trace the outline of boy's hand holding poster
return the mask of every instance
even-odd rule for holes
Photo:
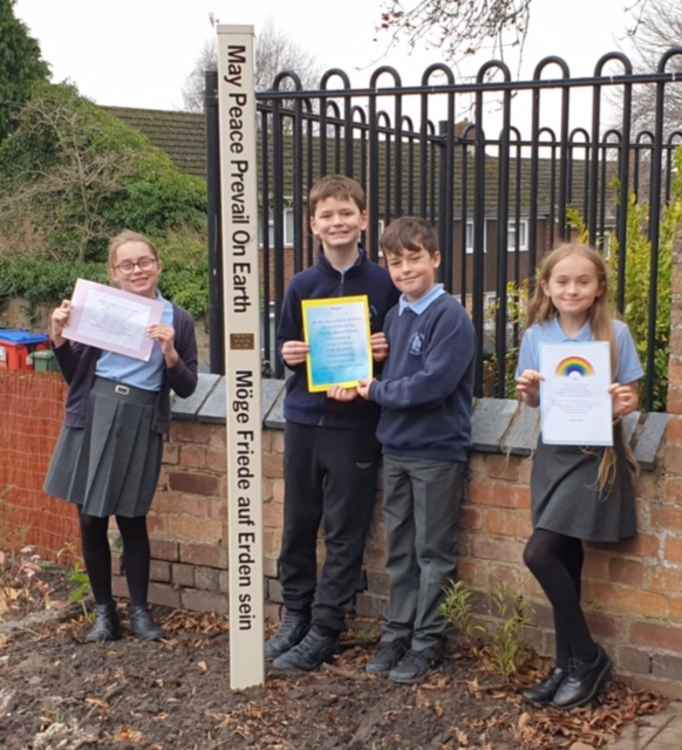
[[[542,344],[540,351],[540,371],[542,375],[540,402],[543,441],[547,444],[590,446],[613,446],[613,420],[612,399],[608,389],[611,384],[610,350],[608,342],[596,341],[591,342],[552,344]]]
[[[372,378],[372,361],[368,304],[366,295],[355,296],[304,300],[302,306],[304,337],[309,349],[307,360],[308,390],[312,392],[323,392],[335,385],[354,387],[361,381]]]

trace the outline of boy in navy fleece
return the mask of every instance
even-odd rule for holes
[[[474,329],[464,308],[435,281],[441,259],[434,230],[423,220],[405,216],[390,223],[380,242],[393,282],[402,293],[398,304],[387,314],[384,329],[390,351],[381,379],[367,382],[357,388],[359,395],[382,406],[377,435],[383,447],[384,516],[387,538],[387,571],[390,583],[389,600],[379,648],[366,669],[372,673],[388,673],[389,678],[400,683],[416,683],[442,661],[446,623],[439,610],[444,585],[456,574],[456,523],[463,487],[463,474],[470,442],[474,348]]]
[[[309,199],[310,228],[322,247],[316,265],[296,275],[286,293],[277,340],[283,360],[293,372],[287,381],[284,413],[286,421],[284,466],[285,482],[283,538],[279,560],[279,573],[285,609],[279,632],[265,644],[265,654],[277,669],[314,670],[335,653],[339,634],[345,627],[345,610],[360,587],[364,546],[376,498],[377,471],[381,453],[375,436],[379,407],[360,398],[346,401],[344,389],[334,388],[328,393],[308,393],[305,362],[308,348],[303,335],[301,300],[351,295],[368,296],[374,360],[381,361],[387,354],[386,341],[381,329],[387,311],[395,304],[399,295],[385,269],[370,261],[358,242],[368,223],[363,188],[354,180],[341,176],[322,177],[312,188]],[[324,530],[326,559],[318,580],[316,555],[317,535],[321,524]]]

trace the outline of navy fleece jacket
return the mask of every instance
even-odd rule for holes
[[[383,329],[389,342],[389,357],[384,365],[382,379],[373,383],[370,389],[370,398],[382,407],[377,433],[385,454],[444,461],[465,462],[470,444],[474,353],[474,330],[468,315],[459,302],[447,294],[442,294],[419,315],[407,307],[400,315],[398,305],[388,313]]]
[[[301,301],[307,299],[318,299],[342,296],[367,295],[370,313],[371,333],[381,331],[386,313],[397,301],[399,295],[386,270],[369,260],[364,250],[360,250],[360,254],[356,263],[342,274],[331,266],[324,254],[320,253],[316,265],[299,273],[292,279],[284,299],[280,324],[277,337],[277,346],[281,356],[282,345],[289,340],[304,340]],[[347,429],[375,430],[379,407],[360,398],[346,404],[327,398],[326,393],[309,393],[307,387],[306,365],[302,364],[293,368],[286,385],[287,390],[284,405],[284,415],[287,420],[295,423]]]

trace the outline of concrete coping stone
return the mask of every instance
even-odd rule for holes
[[[483,398],[475,400],[472,418],[472,451],[487,453],[507,453],[512,455],[529,456],[536,447],[540,426],[540,410],[527,407],[512,399]],[[172,414],[175,419],[212,423],[225,423],[227,400],[223,375],[200,373],[197,391],[188,399],[172,398]],[[633,446],[635,456],[643,469],[654,470],[656,463],[656,456],[660,448],[670,415],[662,413],[642,414],[635,412],[623,420],[624,435]],[[262,415],[264,426],[270,429],[284,429],[283,405],[285,394],[285,380],[263,378],[262,383]]]

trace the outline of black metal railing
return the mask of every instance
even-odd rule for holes
[[[493,391],[499,397],[505,394],[505,363],[520,334],[518,319],[509,319],[508,284],[533,283],[534,272],[545,251],[571,235],[571,209],[584,220],[590,243],[606,251],[608,235],[616,236],[618,253],[615,301],[620,313],[625,309],[629,196],[649,204],[648,236],[651,244],[645,406],[650,408],[654,389],[658,264],[662,207],[671,199],[674,173],[674,151],[682,141],[682,132],[664,116],[668,88],[681,85],[682,48],[671,49],[663,55],[655,73],[635,74],[627,57],[616,51],[599,59],[592,77],[572,78],[567,63],[554,55],[538,62],[531,81],[513,81],[505,63],[492,60],[481,67],[474,82],[457,83],[453,72],[443,63],[426,68],[418,86],[405,86],[395,68],[383,65],[371,74],[368,88],[352,88],[346,72],[334,68],[323,75],[318,90],[302,90],[297,74],[285,71],[275,78],[272,89],[258,93],[259,217],[263,283],[263,344],[265,364],[279,377],[284,371],[276,355],[274,338],[285,288],[291,275],[314,262],[315,248],[305,211],[306,197],[315,179],[327,173],[342,173],[356,178],[367,190],[369,221],[364,244],[376,260],[381,227],[397,216],[416,213],[435,222],[443,253],[442,282],[470,311],[481,346],[476,366],[476,395],[483,394],[485,357],[496,363]],[[655,87],[655,106],[650,121],[633,133],[633,102],[645,87]],[[549,70],[559,70],[559,78],[545,78]],[[209,162],[219,163],[216,154],[209,154]]]

